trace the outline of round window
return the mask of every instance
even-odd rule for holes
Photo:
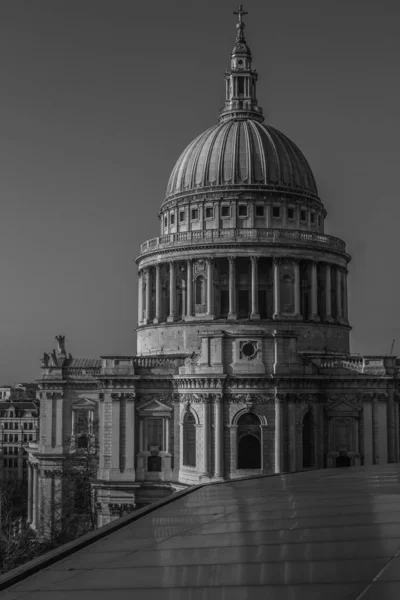
[[[251,342],[246,342],[242,347],[242,353],[246,358],[250,358],[254,356],[256,352],[256,348],[254,344]]]

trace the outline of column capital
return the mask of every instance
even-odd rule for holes
[[[230,263],[234,263],[235,259],[236,261],[236,256],[227,256],[227,258],[229,262]]]
[[[250,257],[251,262],[256,264],[258,261],[260,257],[261,256],[253,255],[251,256]]]
[[[160,263],[156,263],[154,266],[157,272],[158,271],[159,271],[161,267],[161,264]]]

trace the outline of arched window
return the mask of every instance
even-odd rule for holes
[[[249,412],[242,415],[238,421],[237,437],[238,441],[237,464],[238,469],[261,469],[261,431],[259,418],[253,413]]]
[[[196,434],[195,419],[192,413],[186,412],[183,422],[183,466],[196,466]]]

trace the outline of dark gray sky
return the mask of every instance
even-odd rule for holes
[[[0,186],[1,208],[0,231],[1,307],[0,384],[38,377],[41,355],[55,346],[54,335],[67,335],[67,350],[77,356],[135,352],[136,272],[133,261],[141,241],[159,235],[158,211],[170,173],[179,154],[196,135],[216,122],[224,95],[224,74],[235,35],[234,1],[221,0],[135,1],[125,0],[4,0],[0,7]],[[270,2],[247,1],[246,33],[260,77],[258,96],[268,120],[297,143],[311,164],[328,214],[328,233],[344,238],[353,257],[350,267],[349,300],[353,352],[387,353],[394,337],[400,355],[400,339],[398,262],[400,89],[399,80],[400,40],[398,34],[400,6],[396,1],[340,0],[282,0]]]

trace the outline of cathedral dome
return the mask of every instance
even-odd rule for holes
[[[202,188],[211,189],[235,186],[241,190],[266,188],[270,190],[318,199],[318,191],[312,171],[305,157],[299,149],[291,140],[278,130],[257,120],[250,118],[240,118],[236,113],[235,117],[223,121],[207,130],[190,143],[179,158],[172,172],[167,186],[166,199],[200,193]]]

